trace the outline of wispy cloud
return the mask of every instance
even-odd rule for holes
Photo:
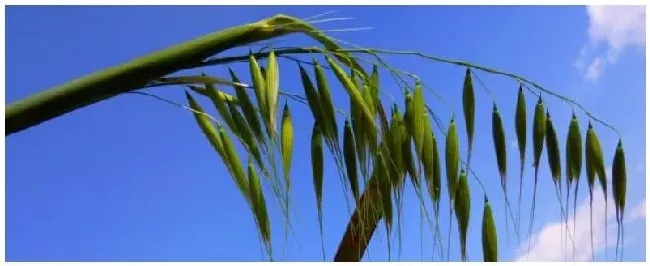
[[[592,80],[590,81],[596,80],[599,78],[603,70],[603,61],[601,57],[596,57],[589,65],[586,70],[586,72],[585,76],[587,80]]]
[[[589,20],[589,26],[587,30],[588,36],[588,42],[582,48],[578,57],[574,63],[574,66],[585,74],[585,78],[592,81],[597,80],[602,74],[607,63],[612,64],[617,62],[620,55],[627,47],[645,47],[645,6],[587,6],[587,13]],[[604,53],[596,53],[596,49],[601,43],[605,43],[606,48]]]
[[[579,205],[575,217],[569,217],[568,225],[561,221],[551,222],[547,224],[520,247],[518,253],[517,261],[564,261],[573,259],[573,247],[575,243],[575,261],[587,261],[591,260],[592,256],[589,199],[585,198]],[[611,204],[606,215],[605,210],[605,201],[602,193],[600,193],[600,188],[595,188],[593,203],[593,248],[595,255],[614,244],[616,240],[615,233],[616,228],[615,213],[611,197],[608,201]],[[630,215],[627,215],[625,222],[630,223],[641,219],[645,219],[645,198],[631,209]],[[607,219],[608,224],[607,233],[607,243],[605,240],[605,219]],[[570,237],[565,243],[563,237],[566,238],[567,226]],[[532,241],[530,250],[526,253],[528,241]],[[629,244],[631,237],[626,237],[624,244]],[[573,225],[575,219],[575,228]]]

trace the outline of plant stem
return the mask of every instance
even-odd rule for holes
[[[278,15],[253,23],[236,26],[202,36],[138,58],[120,65],[101,70],[19,101],[10,104],[5,108],[6,136],[18,132],[86,106],[111,98],[125,92],[133,91],[144,86],[153,80],[180,70],[189,68],[212,56],[228,49],[297,32],[307,32],[311,28],[300,20],[284,15]]]

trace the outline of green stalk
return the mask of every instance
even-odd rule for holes
[[[260,21],[233,27],[199,37],[135,59],[126,63],[98,71],[59,86],[10,104],[5,109],[6,136],[29,128],[78,109],[143,87],[154,80],[183,69],[192,68],[212,56],[228,49],[297,32],[302,32],[324,44],[329,49],[340,48],[326,36],[305,22],[292,17],[280,14]],[[358,67],[356,63],[348,57],[340,55],[336,57],[346,64]]]

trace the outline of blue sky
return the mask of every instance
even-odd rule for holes
[[[593,114],[616,127],[622,133],[627,158],[628,188],[625,260],[645,262],[645,25],[637,10],[569,7],[212,7],[6,7],[6,104],[89,73],[212,31],[282,13],[304,18],[331,10],[339,11],[329,17],[351,17],[355,19],[317,24],[322,29],[370,27],[374,29],[355,32],[330,32],[332,36],[366,47],[416,51],[466,61],[516,73],[579,102]],[[140,95],[123,95],[77,111],[6,138],[6,260],[11,261],[243,261],[263,259],[252,215],[216,153],[212,150],[187,111]],[[277,206],[270,205],[275,258],[292,261],[322,260],[310,165],[308,143],[313,121],[306,106],[290,101],[296,133],[293,169],[293,234],[288,243],[288,252],[280,258],[284,231]],[[499,238],[500,260],[516,260],[522,255],[512,234],[506,242],[503,201],[490,132],[492,98],[475,83],[477,118],[472,168],[485,185],[494,209]],[[464,68],[408,56],[385,56],[391,65],[419,75],[425,83],[446,99],[444,104],[427,90],[426,99],[446,124],[452,111],[461,116],[461,88]],[[534,234],[539,237],[529,255],[536,260],[557,260],[557,232],[553,226],[560,218],[544,152],[539,178]],[[509,200],[515,204],[519,164],[513,124],[517,84],[508,78],[477,72],[497,103],[505,124],[508,143]],[[328,260],[332,259],[349,218],[333,162],[329,159],[326,170],[324,196],[325,251]],[[406,196],[401,257],[393,240],[391,260],[431,260],[432,244],[426,224],[421,248],[418,202],[412,192]],[[480,227],[483,194],[477,182],[470,178],[472,212],[468,240],[469,260],[481,260]],[[563,148],[571,112],[570,105],[544,94]],[[281,61],[281,89],[302,94],[295,62]],[[388,259],[383,223],[371,243],[366,260],[380,261]],[[606,127],[594,124],[604,150],[606,164],[610,166],[618,136]],[[521,225],[527,224],[532,186],[532,154],[528,148]],[[382,72],[381,90],[401,104],[404,97],[387,72]],[[164,87],[149,92],[184,103],[182,87]],[[346,111],[349,101],[341,86],[332,86],[335,104]],[[300,35],[283,38],[279,46],[315,45]],[[577,242],[578,257],[591,258],[588,239]],[[451,245],[452,260],[459,259],[457,231],[454,220]],[[595,211],[597,245],[604,246],[600,215]],[[461,121],[459,129],[463,158],[466,150],[465,127]],[[225,68],[214,67],[203,69],[206,73],[226,77]],[[579,208],[588,195],[583,172],[579,202]],[[233,64],[240,77],[249,80],[245,64]],[[529,121],[537,98],[527,93]],[[578,227],[589,226],[588,215],[578,215]],[[587,127],[587,117],[578,110],[583,135]],[[449,219],[445,213],[439,224],[446,232]],[[613,259],[614,246],[607,246],[608,259]],[[604,259],[605,250],[598,251],[597,260]],[[436,130],[439,144],[444,137]]]

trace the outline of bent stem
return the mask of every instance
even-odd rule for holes
[[[116,96],[120,94],[142,88],[154,80],[181,70],[193,68],[209,57],[229,49],[298,32],[302,32],[321,43],[328,49],[335,50],[341,48],[327,36],[302,20],[286,15],[280,14],[257,22],[236,26],[199,37],[135,59],[119,65],[95,72],[67,83],[10,104],[5,109],[6,136],[16,133],[73,111]],[[347,65],[365,74],[357,62],[344,54],[337,53],[336,58]]]

